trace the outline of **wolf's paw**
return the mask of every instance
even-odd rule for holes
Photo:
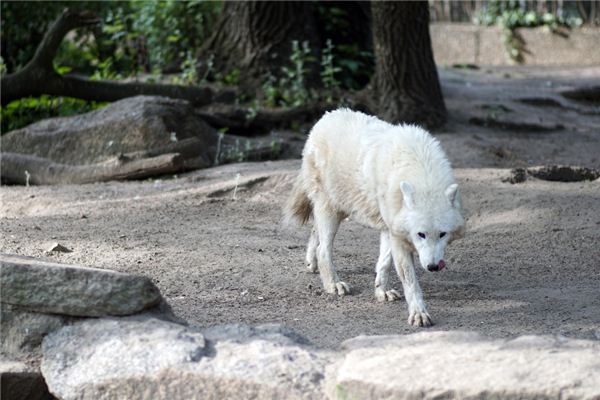
[[[425,327],[433,325],[432,319],[426,311],[414,311],[410,313],[408,320],[408,324],[413,326],[420,327]]]
[[[375,290],[375,296],[378,302],[389,302],[393,301],[398,300],[402,297],[401,296],[399,292],[393,289],[391,290],[387,290],[387,291],[379,287],[378,286]]]
[[[317,263],[308,263],[306,267],[308,272],[313,274],[318,272],[318,267]]]
[[[331,294],[336,294],[340,296],[343,296],[351,293],[351,286],[346,283],[342,281],[338,281],[331,284],[326,288],[326,291]]]

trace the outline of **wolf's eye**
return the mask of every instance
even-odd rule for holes
[[[418,236],[423,239],[427,238],[426,237],[425,233],[419,232],[418,231]]]
[[[446,232],[441,232],[439,237],[442,238],[446,235]]]

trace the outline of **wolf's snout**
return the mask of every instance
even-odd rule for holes
[[[444,267],[445,269],[445,264],[444,260],[441,260],[437,263],[439,264],[431,264],[427,265],[427,270],[431,272],[437,271],[441,271]]]

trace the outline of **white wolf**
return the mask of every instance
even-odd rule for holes
[[[332,255],[333,241],[341,221],[348,216],[380,231],[380,252],[376,267],[375,296],[380,301],[391,301],[399,298],[399,292],[388,287],[388,278],[392,261],[401,280],[409,311],[408,323],[417,326],[432,325],[413,266],[413,253],[417,251],[422,267],[429,271],[440,271],[446,266],[443,257],[446,244],[463,235],[464,227],[459,195],[450,164],[436,139],[424,130],[414,125],[393,125],[368,115],[345,108],[327,113],[315,124],[304,147],[302,167],[284,211],[285,219],[306,223],[312,215],[314,224],[307,248],[306,260],[310,272],[319,271],[326,292],[344,295],[350,292],[350,286],[338,278]]]

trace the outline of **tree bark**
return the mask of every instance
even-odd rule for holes
[[[123,83],[104,81],[94,81],[74,76],[62,76],[55,71],[52,63],[62,39],[70,30],[81,27],[92,26],[100,22],[93,14],[86,12],[76,12],[66,9],[50,27],[37,49],[33,58],[24,68],[17,72],[3,77],[0,83],[2,87],[1,100],[2,105],[27,96],[38,96],[43,94],[79,98],[84,100],[113,101],[138,95],[158,95],[187,100],[191,103],[198,106],[209,104],[213,99],[213,91],[207,88],[188,87],[184,86],[137,83]]]
[[[12,153],[2,153],[1,162],[2,179],[12,183],[44,185],[59,184],[74,184],[98,182],[114,180],[141,179],[158,175],[177,172],[182,169],[183,161],[180,153],[163,154],[155,157],[136,159],[132,159],[125,155],[99,163],[87,165],[71,165],[56,163],[48,159],[31,155]]]
[[[372,8],[374,49],[376,60],[376,69],[373,82],[374,96],[378,105],[378,115],[390,122],[403,122],[423,124],[430,128],[440,127],[446,120],[447,113],[443,99],[433,55],[429,30],[429,12],[428,3],[423,1],[396,2],[374,1],[370,4]]]
[[[300,42],[307,40],[315,55],[320,45],[312,4],[304,1],[276,2],[260,1],[225,1],[214,33],[200,52],[202,58],[214,57],[214,66],[221,74],[226,74],[235,69],[239,69],[244,80],[241,84],[248,87],[258,87],[268,73],[278,77],[281,73],[281,66],[288,62],[291,51],[291,43],[294,39]],[[315,62],[314,69],[319,66]]]

